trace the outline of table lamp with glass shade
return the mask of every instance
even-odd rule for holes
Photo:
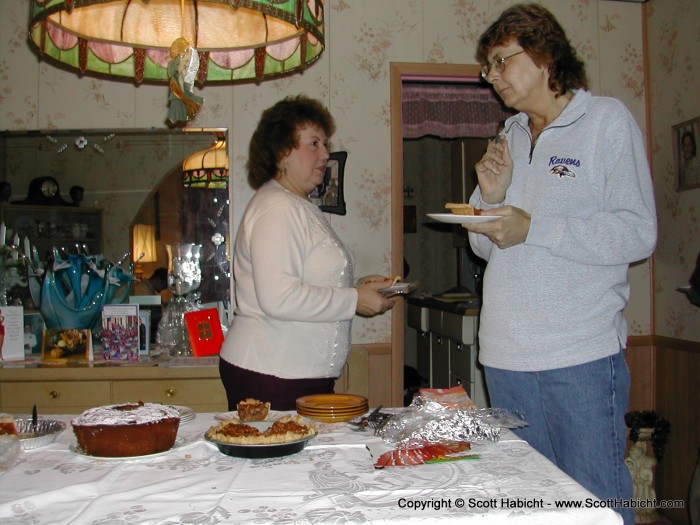
[[[152,263],[157,261],[156,240],[156,230],[155,225],[147,224],[134,224],[132,231],[132,260],[135,264],[134,275],[137,279],[142,280],[144,273],[143,263]]]

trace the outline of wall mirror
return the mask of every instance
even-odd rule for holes
[[[145,253],[136,270],[146,279],[158,268],[168,266],[167,244],[191,242],[202,244],[202,262],[203,284],[200,291],[202,303],[230,303],[229,252],[229,216],[228,171],[220,172],[215,184],[209,184],[202,172],[185,175],[182,162],[200,152],[215,149],[222,151],[227,160],[227,130],[222,128],[191,128],[184,130],[152,129],[0,131],[1,221],[5,223],[9,240],[15,235],[29,238],[45,259],[53,246],[66,248],[70,252],[81,250],[102,254],[110,260],[119,261],[129,253]],[[144,250],[140,241],[148,241],[153,249]]]

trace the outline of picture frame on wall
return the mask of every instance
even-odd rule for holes
[[[700,140],[700,117],[695,118],[672,126],[673,148],[674,149],[676,181],[677,192],[700,187],[700,157],[698,154],[698,140]]]
[[[346,204],[344,198],[344,171],[347,158],[347,152],[341,151],[331,153],[327,165],[323,181],[314,191],[310,196],[310,199],[319,206],[322,211],[333,214],[346,215]]]

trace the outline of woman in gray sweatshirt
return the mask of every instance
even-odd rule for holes
[[[619,100],[593,96],[588,92],[585,69],[553,14],[537,4],[518,4],[506,10],[480,38],[477,55],[483,66],[482,74],[507,106],[520,112],[507,120],[498,141],[491,141],[484,156],[476,165],[479,184],[469,203],[501,218],[488,222],[466,225],[474,252],[486,261],[479,335],[480,361],[484,364],[491,404],[521,413],[530,425],[516,432],[595,495],[604,500],[630,500],[633,486],[624,461],[626,434],[624,415],[628,408],[630,379],[624,352],[628,328],[622,313],[629,298],[628,264],[649,257],[654,250],[657,232],[653,189],[642,134],[631,114]],[[628,524],[634,524],[634,513],[622,505],[617,508]]]

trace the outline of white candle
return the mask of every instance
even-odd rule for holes
[[[6,226],[4,222],[0,224],[0,246],[4,246],[5,244],[6,230]]]
[[[24,253],[27,259],[31,259],[31,248],[30,243],[28,237],[24,237]]]
[[[13,239],[13,245],[16,247],[18,247],[20,242],[20,239],[18,234],[15,234],[14,238]]]

